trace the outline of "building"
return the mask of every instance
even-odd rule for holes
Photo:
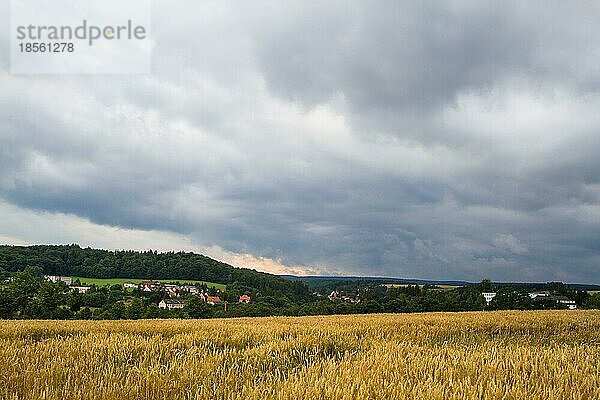
[[[173,309],[180,309],[184,308],[187,303],[187,301],[181,300],[167,299],[163,299],[158,305],[159,308],[164,309],[172,310]]]
[[[344,295],[342,296],[341,297],[341,301],[345,303],[351,303],[353,304],[358,303],[361,301],[353,297]]]
[[[189,285],[186,285],[182,287],[183,292],[184,291],[186,291],[190,294],[195,295],[199,294],[199,291],[197,287]]]
[[[177,285],[171,284],[164,284],[159,288],[164,292],[166,292],[169,296],[170,297],[178,297],[178,291],[181,288]]]
[[[127,282],[123,285],[125,289],[134,289],[138,288],[138,285],[131,282]]]
[[[565,304],[568,309],[573,310],[577,309],[577,306],[575,300],[570,299],[565,296],[551,296],[550,298],[554,300],[559,304]]]
[[[567,309],[573,310],[577,309],[577,305],[575,301],[576,300],[572,300],[565,296],[561,295],[552,295],[548,293],[540,292],[535,293],[530,293],[529,295],[531,299],[535,302],[546,302],[546,304],[551,304],[553,303],[565,305]]]
[[[486,305],[489,305],[492,300],[492,299],[496,297],[496,293],[494,292],[483,292],[482,294],[486,302]]]
[[[147,292],[151,292],[156,290],[160,287],[159,283],[149,280],[144,280],[140,282],[139,287],[142,291]]]
[[[44,277],[46,280],[54,283],[63,282],[67,285],[70,286],[73,282],[71,277],[63,276],[45,275]]]
[[[545,292],[535,292],[533,293],[529,293],[529,297],[533,300],[539,300],[543,299],[548,298],[549,294]]]
[[[91,289],[91,287],[85,286],[72,286],[69,288],[73,291],[76,291],[80,293],[85,293]]]
[[[245,295],[240,296],[239,301],[239,303],[243,304],[247,304],[250,303],[251,299],[249,296],[244,294]]]
[[[207,296],[206,301],[207,304],[214,305],[222,303],[222,300],[217,296]]]

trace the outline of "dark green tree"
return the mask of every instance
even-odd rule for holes
[[[2,267],[0,265],[0,285],[4,283],[4,282],[9,276],[8,271],[7,271]]]
[[[21,317],[24,317],[27,309],[38,291],[40,284],[31,274],[32,273],[28,272],[19,272],[14,275],[13,279],[8,286],[8,291],[11,296],[14,307]]]
[[[124,304],[120,301],[117,301],[111,305],[109,309],[112,316],[112,319],[125,319],[126,313],[126,308]]]
[[[92,318],[92,311],[87,307],[82,307],[77,314],[77,318],[80,319],[87,320]]]
[[[524,310],[532,308],[532,301],[527,292],[515,290],[512,286],[508,286],[500,289],[490,303],[490,308],[497,310]]]
[[[29,266],[25,267],[24,271],[30,273],[36,280],[41,281],[43,280],[44,276],[44,271],[42,267],[35,265],[37,266]]]
[[[12,318],[13,314],[14,307],[12,297],[8,289],[2,288],[0,286],[0,319],[8,319]]]
[[[213,313],[212,307],[204,302],[203,300],[197,297],[193,297],[188,300],[187,304],[184,308],[184,312],[191,318],[197,319],[210,318]]]
[[[84,294],[80,293],[77,291],[70,291],[66,296],[65,302],[71,311],[78,312],[81,308],[84,303]]]
[[[591,295],[585,304],[584,307],[588,309],[600,309],[600,292]]]
[[[27,316],[31,318],[42,319],[51,319],[56,318],[58,308],[62,301],[63,294],[60,286],[50,282],[43,282],[40,286],[37,294],[27,309]]]
[[[145,311],[144,306],[141,300],[137,298],[135,298],[127,305],[125,314],[127,319],[131,319],[134,320],[142,318]]]
[[[487,279],[483,279],[478,285],[478,288],[480,292],[493,292],[493,288],[491,280]]]
[[[162,317],[162,313],[160,308],[159,308],[157,304],[153,303],[152,303],[147,307],[146,312],[144,318],[149,318],[153,319],[156,318],[160,318]]]

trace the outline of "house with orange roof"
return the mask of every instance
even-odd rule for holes
[[[239,303],[243,304],[247,304],[250,303],[251,299],[248,295],[244,294],[245,295],[240,296],[239,301]]]
[[[214,305],[222,303],[222,300],[217,296],[207,296],[206,301],[207,304]]]

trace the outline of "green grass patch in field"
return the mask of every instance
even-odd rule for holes
[[[77,278],[83,284],[89,285],[104,286],[111,286],[117,284],[123,285],[125,283],[133,283],[138,284],[145,279],[129,278],[110,278],[106,279],[98,278],[94,278],[78,277],[74,276],[72,278],[74,282]],[[176,279],[164,279],[162,280],[152,280],[163,283],[167,283],[178,282],[182,284],[197,285],[206,284],[209,288],[214,287],[223,291],[226,289],[226,285],[218,283],[203,281],[186,280]]]

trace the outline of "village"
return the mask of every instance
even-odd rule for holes
[[[222,300],[218,294],[222,289],[215,289],[218,295],[211,295],[208,290],[199,287],[195,285],[172,283],[166,283],[150,280],[143,280],[138,283],[128,282],[123,283],[123,289],[138,290],[147,293],[161,293],[166,294],[166,298],[160,300],[158,308],[170,310],[184,308],[189,301],[181,298],[183,296],[194,296],[199,298],[207,304],[212,306],[219,305],[227,306],[227,302]],[[553,294],[549,291],[535,291],[528,294],[532,301],[536,303],[556,304],[568,309],[573,310],[577,309],[576,301],[565,296]],[[71,277],[65,276],[45,275],[43,279],[54,283],[63,282],[70,290],[82,293],[88,292],[93,286],[78,285]],[[359,304],[361,300],[358,295],[350,295],[342,291],[333,290],[326,298],[331,302],[338,302],[350,304]],[[481,294],[485,300],[486,306],[489,306],[498,293],[494,292],[482,292]],[[249,304],[252,298],[245,293],[238,298],[238,304]],[[317,293],[313,293],[317,298],[322,296]]]
[[[551,306],[556,305],[560,308],[565,308],[571,310],[577,309],[576,301],[567,297],[567,296],[555,294],[550,291],[535,291],[527,293],[528,295],[534,305],[540,305],[543,303]],[[333,290],[326,298],[331,302],[336,302],[350,304],[357,304],[361,303],[360,295],[348,294],[343,291]],[[496,297],[497,293],[495,292],[480,292],[484,299],[486,307],[490,307],[492,304],[492,300]],[[313,294],[319,297],[323,296],[317,293]]]
[[[158,303],[159,308],[168,310],[181,309],[188,305],[188,300],[181,298],[192,296],[197,297],[207,304],[213,306],[222,305],[227,309],[227,301],[222,300],[218,294],[222,292],[220,288],[214,288],[215,294],[211,294],[208,288],[203,288],[195,285],[174,283],[167,283],[151,280],[143,280],[138,283],[131,282],[124,282],[122,286],[124,290],[138,290],[144,293],[158,293],[164,296]],[[49,282],[56,283],[62,282],[72,291],[84,294],[91,290],[92,286],[79,285],[77,280],[67,276],[44,275],[44,279]],[[249,304],[252,298],[246,294],[242,294],[238,300],[238,304]]]
[[[186,281],[124,278],[86,278],[74,276],[41,274],[34,275],[27,273],[17,273],[5,278],[0,290],[3,298],[0,313],[5,318],[99,319],[180,318],[204,318],[287,315],[402,313],[437,311],[485,311],[519,309],[572,309],[595,307],[596,296],[581,290],[577,290],[559,282],[530,285],[529,289],[507,284],[494,284],[485,280],[478,284],[455,285],[409,284],[352,281],[327,283],[320,287],[314,286],[301,302],[290,301],[290,291],[282,291],[274,295],[263,290],[233,283],[228,285],[201,281]]]

